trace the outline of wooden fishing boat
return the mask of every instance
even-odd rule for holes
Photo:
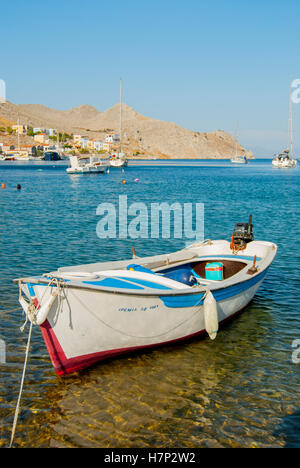
[[[134,351],[173,343],[206,334],[215,339],[220,325],[233,317],[248,305],[262,283],[276,254],[277,246],[270,242],[253,240],[252,223],[237,224],[231,242],[224,240],[209,240],[194,244],[174,253],[117,261],[91,264],[60,268],[56,271],[35,277],[17,279],[20,289],[19,299],[28,319],[40,326],[52,363],[58,375],[62,375],[78,371],[104,359]]]

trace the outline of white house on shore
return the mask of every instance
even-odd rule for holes
[[[105,139],[105,142],[110,143],[115,143],[119,141],[119,135],[117,134],[112,134],[108,135]]]
[[[89,139],[85,138],[80,138],[79,142],[79,146],[80,145],[82,149],[87,149],[89,145]]]
[[[35,128],[33,128],[33,133],[36,134],[46,133],[46,130],[39,127]]]
[[[77,135],[73,135],[73,141],[75,145],[77,144],[79,145],[80,143],[80,141],[83,137],[81,135],[75,134]]]
[[[103,149],[103,142],[101,141],[94,141],[94,149],[97,151],[102,151]]]
[[[16,124],[18,125],[12,125],[12,131],[13,129],[16,133],[20,134],[23,134],[27,132],[28,126],[26,125]]]

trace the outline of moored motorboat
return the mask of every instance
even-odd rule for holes
[[[15,159],[14,155],[12,154],[6,154],[6,153],[3,155],[1,160],[6,161],[14,161]]]
[[[138,350],[169,344],[207,333],[214,340],[220,325],[230,319],[249,304],[264,279],[277,251],[276,245],[270,242],[253,240],[252,224],[237,224],[231,243],[225,240],[204,241],[194,244],[174,253],[141,258],[60,268],[56,271],[35,277],[16,279],[20,289],[19,299],[28,319],[40,327],[53,365],[58,375],[62,375],[78,371],[107,358]]]
[[[108,168],[108,164],[100,159],[98,156],[80,157],[74,156],[70,156],[70,162],[71,166],[66,169],[67,173],[72,174],[81,174],[102,173]]]

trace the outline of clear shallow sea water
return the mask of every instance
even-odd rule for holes
[[[7,344],[7,364],[0,366],[0,447],[8,446],[23,365],[28,329],[22,334],[19,329],[25,319],[19,311],[3,316],[1,312],[18,307],[18,290],[12,282],[13,278],[54,270],[59,266],[130,257],[133,244],[138,256],[173,251],[184,246],[185,240],[173,239],[100,240],[96,235],[96,227],[99,220],[95,210],[100,202],[117,202],[119,195],[128,195],[128,201],[205,203],[205,237],[230,239],[235,221],[247,221],[252,212],[256,239],[269,240],[278,244],[278,254],[263,285],[252,303],[239,317],[222,329],[214,343],[207,338],[111,360],[68,378],[57,378],[51,364],[39,328],[34,329],[20,416],[15,439],[15,447],[104,447],[108,448],[147,447],[300,447],[300,365],[292,362],[292,341],[300,339],[299,280],[300,254],[300,168],[283,170],[273,168],[270,160],[256,160],[245,166],[234,166],[226,162],[203,162],[197,167],[127,167],[124,174],[120,169],[111,169],[109,175],[67,176],[64,165],[48,163],[22,165],[0,164],[0,182],[6,182],[6,189],[0,191],[0,336]],[[17,184],[21,184],[22,190],[16,191]]]

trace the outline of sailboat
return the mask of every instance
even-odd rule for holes
[[[235,144],[235,153],[233,157],[231,159],[231,163],[246,164],[248,163],[246,156],[239,154],[238,153],[238,124],[237,127]]]
[[[113,167],[122,167],[127,166],[128,162],[126,156],[122,151],[122,79],[120,79],[120,143],[119,152],[117,153],[112,153],[110,157],[110,165]]]
[[[296,167],[297,163],[297,159],[294,158],[294,151],[293,128],[293,113],[292,90],[292,84],[290,87],[290,91],[289,114],[289,127],[288,131],[289,139],[289,148],[281,153],[274,156],[272,163],[275,167],[282,168],[291,168]]]
[[[18,145],[17,150],[12,151],[14,152],[9,152],[10,155],[13,155],[13,159],[19,161],[29,161],[30,159],[30,157],[27,150],[23,151],[20,148],[20,121],[18,117],[17,124],[17,140],[18,142],[17,147]]]

